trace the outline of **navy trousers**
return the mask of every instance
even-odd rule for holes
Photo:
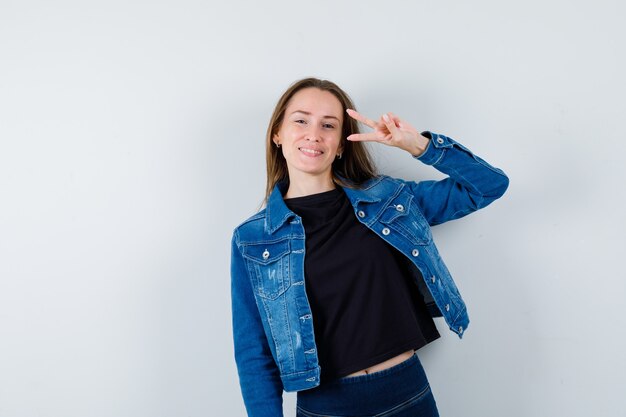
[[[336,379],[309,390],[305,390],[297,392],[297,417],[400,417],[439,417],[437,407],[425,373],[416,352],[412,357],[392,367],[373,373]]]

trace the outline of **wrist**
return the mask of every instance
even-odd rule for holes
[[[428,138],[427,138],[422,135],[418,134],[414,141],[411,142],[409,146],[406,150],[414,157],[418,157],[422,155],[426,150],[430,142]]]

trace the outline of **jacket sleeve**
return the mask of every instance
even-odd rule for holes
[[[427,149],[419,156],[413,157],[449,176],[445,179],[437,181],[432,180],[416,182],[408,181],[407,183],[412,193],[416,197],[421,210],[430,225],[434,225],[462,217],[477,210],[485,207],[503,195],[509,184],[509,179],[503,171],[490,165],[465,147],[447,136],[426,131],[421,134],[431,139]]]
[[[231,263],[231,283],[232,317],[234,344],[234,354],[244,403],[249,417],[283,417],[282,402],[282,396],[283,388],[278,368],[271,353],[257,306],[249,276],[240,250],[238,246],[238,236],[235,230],[232,240]]]

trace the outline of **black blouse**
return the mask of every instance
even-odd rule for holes
[[[284,200],[289,209],[302,218],[306,236],[305,273],[305,286],[311,309],[322,382],[341,377],[382,362],[410,349],[417,349],[440,337],[432,318],[409,270],[409,265],[401,253],[359,222],[345,193],[340,187],[330,191]]]

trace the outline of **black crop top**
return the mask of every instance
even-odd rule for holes
[[[306,236],[305,273],[305,287],[312,312],[312,317],[322,382],[341,377],[382,362],[410,349],[417,349],[440,337],[432,318],[408,268],[405,256],[359,222],[347,197],[341,187],[330,191],[284,200],[289,209],[302,218]]]

